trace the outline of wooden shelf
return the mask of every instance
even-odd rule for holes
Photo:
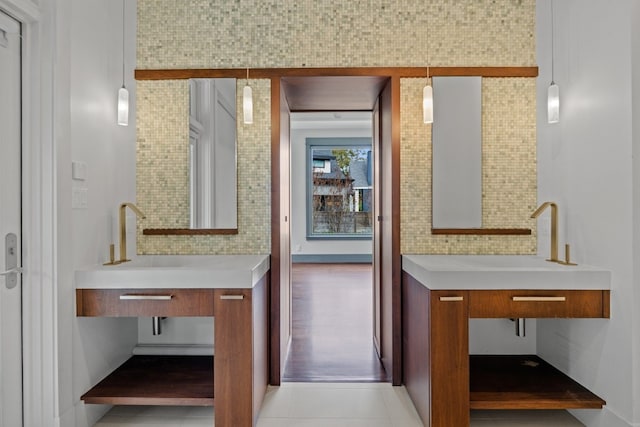
[[[470,409],[579,409],[583,408],[600,409],[606,402],[537,356],[533,355],[499,355],[495,356],[474,355],[470,357]]]
[[[145,405],[170,405],[213,406],[214,400],[213,356],[146,356],[138,355],[132,357],[81,397],[84,402],[90,404]]]
[[[515,236],[530,235],[532,234],[531,229],[518,229],[488,228],[431,228],[431,235],[511,235]]]

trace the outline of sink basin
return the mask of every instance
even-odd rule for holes
[[[550,262],[541,257],[524,255],[402,255],[402,266],[404,270],[430,289],[470,289],[601,289],[605,290],[610,288],[611,275],[609,271],[588,265],[568,266]]]
[[[111,266],[96,265],[75,271],[75,286],[79,289],[85,289],[98,288],[102,289],[133,288],[252,288],[269,269],[269,255],[141,255],[128,262]]]

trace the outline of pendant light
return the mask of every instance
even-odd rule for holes
[[[548,97],[547,102],[548,112],[548,123],[552,124],[554,123],[558,123],[560,118],[560,95],[559,86],[555,83],[554,78],[554,29],[553,6],[553,0],[550,1],[551,7],[551,43],[552,47],[551,56],[551,62],[552,74],[551,83],[548,89]]]
[[[253,108],[252,89],[249,85],[249,70],[247,67],[247,81],[245,86],[243,90],[243,120],[245,124],[253,124]]]
[[[118,91],[117,114],[117,124],[123,126],[128,126],[129,112],[129,93],[125,86],[125,0],[123,0],[122,3],[122,87]]]
[[[426,124],[433,124],[433,89],[430,83],[429,66],[427,66],[426,70],[426,74],[427,82],[423,90],[423,122]],[[427,46],[426,44],[427,51],[426,53],[427,63],[429,63],[430,56],[429,47],[429,43],[431,43],[430,34],[430,22],[427,22],[426,30],[427,32]],[[427,15],[428,17],[431,15]]]
[[[423,120],[425,124],[429,124],[433,123],[433,90],[431,86],[428,81],[423,90]],[[427,67],[427,81],[429,78],[429,67]]]

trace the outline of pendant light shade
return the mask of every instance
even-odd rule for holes
[[[553,82],[552,82],[548,89],[548,123],[558,123],[560,116],[560,95],[559,86]]]
[[[253,105],[252,92],[252,88],[247,84],[243,90],[243,119],[245,124],[253,124]]]
[[[117,117],[117,121],[118,125],[124,126],[128,126],[129,108],[129,92],[123,85],[118,92]]]
[[[554,80],[555,75],[554,56],[554,19],[553,0],[550,1],[551,11],[550,15],[551,17],[551,83],[548,89],[547,99],[548,115],[548,123],[552,124],[554,123],[558,123],[560,118],[560,94],[559,87]]]
[[[432,86],[426,85],[423,90],[423,119],[425,124],[433,123],[433,91]]]

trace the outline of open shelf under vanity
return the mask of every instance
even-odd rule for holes
[[[471,355],[469,359],[470,363],[470,409],[599,409],[603,407],[605,401],[536,355]]]
[[[158,356],[134,355],[83,395],[81,399],[86,403],[95,404],[128,405],[174,405],[197,406],[214,406],[214,365],[213,356]]]

